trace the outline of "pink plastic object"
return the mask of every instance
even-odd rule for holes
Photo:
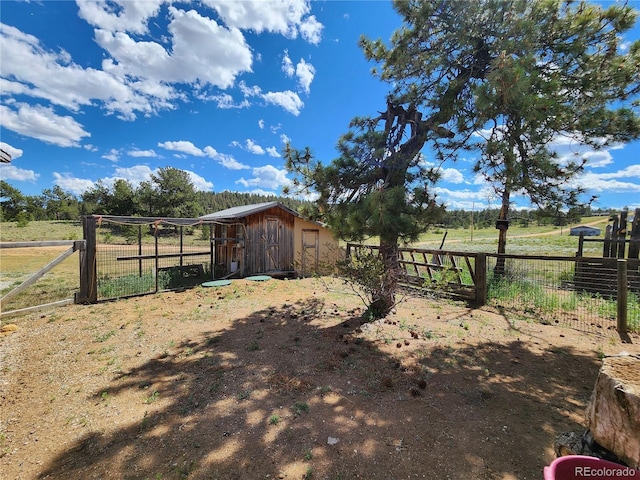
[[[557,458],[548,466],[544,467],[544,480],[619,480],[623,479],[632,480],[640,480],[640,471],[612,462],[589,456],[572,455]]]

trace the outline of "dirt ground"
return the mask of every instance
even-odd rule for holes
[[[336,279],[308,279],[264,282],[235,281],[227,287],[190,289],[86,306],[74,305],[10,320],[18,330],[0,337],[0,478],[5,479],[340,479],[542,479],[542,467],[554,460],[553,441],[560,432],[583,430],[585,407],[594,386],[602,355],[639,351],[640,337],[632,336],[632,344],[622,344],[612,329],[596,336],[560,326],[511,319],[489,309],[472,309],[450,301],[407,296],[388,319],[362,325],[360,300]]]

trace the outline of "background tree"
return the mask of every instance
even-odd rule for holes
[[[196,191],[188,173],[185,171],[171,167],[159,168],[157,173],[151,175],[153,185],[155,192],[155,196],[154,215],[177,218],[181,217],[190,218],[197,217],[203,213],[196,200]]]
[[[111,195],[109,205],[110,214],[124,216],[130,216],[136,214],[135,199],[135,192],[133,186],[129,181],[122,179],[116,179],[111,190]]]
[[[44,207],[47,214],[47,218],[58,220],[76,220],[80,214],[80,207],[78,199],[72,194],[63,190],[60,186],[56,185],[51,189],[45,189],[42,193],[44,201]]]
[[[102,214],[110,214],[109,205],[110,197],[111,193],[108,186],[102,180],[98,180],[94,185],[81,194],[81,215]]]
[[[450,135],[431,118],[424,120],[413,104],[403,105],[401,99],[388,98],[385,112],[376,117],[357,118],[352,121],[349,132],[340,139],[337,146],[339,156],[328,166],[313,158],[309,150],[299,151],[287,144],[285,151],[286,169],[295,174],[294,185],[302,191],[315,191],[318,195],[318,209],[337,236],[347,241],[359,241],[372,236],[379,237],[379,249],[383,273],[376,288],[367,287],[373,292],[368,314],[371,319],[385,316],[394,305],[396,288],[399,276],[398,241],[413,242],[442,209],[427,189],[437,179],[434,171],[425,167],[420,152],[429,136]]]
[[[5,181],[0,180],[0,219],[3,221],[11,221],[15,220],[18,214],[26,210],[27,203],[25,198],[21,191],[13,187]]]
[[[525,195],[534,205],[544,208],[574,207],[586,201],[576,180],[585,166],[584,158],[561,162],[553,148],[553,141],[560,137],[569,137],[574,144],[598,148],[636,138],[640,135],[637,96],[640,90],[640,42],[635,42],[626,52],[621,49],[622,35],[634,25],[637,13],[628,5],[613,5],[607,8],[583,2],[548,0],[488,0],[475,2],[399,0],[393,4],[405,23],[393,36],[389,48],[380,40],[360,39],[366,58],[381,63],[380,77],[396,85],[395,96],[411,99],[420,111],[457,134],[432,142],[438,159],[455,158],[462,149],[478,153],[475,171],[483,175],[501,199],[498,226],[500,230],[498,252],[505,253],[509,211],[514,193]],[[497,272],[505,268],[498,263]]]

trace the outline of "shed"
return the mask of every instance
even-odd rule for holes
[[[276,201],[229,208],[200,217],[203,222],[212,224],[211,239],[214,256],[214,277],[245,276],[260,274],[267,274],[273,276],[306,276],[322,271],[327,264],[334,264],[338,256],[338,242],[324,225],[302,218],[298,213]]]
[[[577,226],[570,229],[570,236],[578,236],[582,235],[587,236],[598,236],[601,234],[601,230],[598,228],[587,226],[581,225],[583,226]]]

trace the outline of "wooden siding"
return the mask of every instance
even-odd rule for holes
[[[250,275],[275,271],[292,271],[294,262],[294,216],[279,208],[275,207],[249,216],[244,219],[246,223],[246,233],[244,253],[244,265],[242,269],[243,275]],[[277,249],[273,243],[277,239]],[[277,230],[268,232],[268,228]]]

